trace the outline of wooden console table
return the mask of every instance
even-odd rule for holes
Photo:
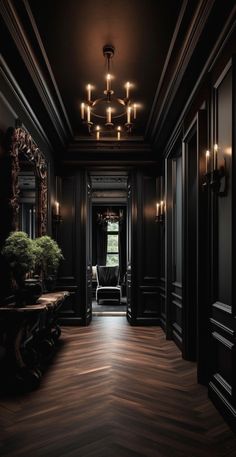
[[[0,307],[0,320],[3,336],[3,345],[5,350],[3,378],[1,380],[10,390],[14,389],[27,390],[37,387],[40,381],[44,367],[54,352],[55,345],[61,333],[60,327],[57,322],[58,312],[69,292],[63,292],[44,293],[37,301],[37,303],[23,307],[17,307],[13,304],[8,306]]]

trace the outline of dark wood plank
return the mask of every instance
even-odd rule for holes
[[[208,399],[206,388],[196,384],[196,368],[194,363],[182,360],[180,352],[172,341],[167,341],[161,328],[151,327],[146,328],[129,326],[125,317],[96,317],[89,327],[67,327],[63,328],[60,346],[53,363],[45,374],[38,390],[21,397],[7,398],[2,395],[0,399],[0,454],[5,457],[45,457],[49,456],[72,457],[184,457],[234,457],[236,449],[236,438]]]

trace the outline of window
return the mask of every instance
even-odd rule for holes
[[[106,265],[108,266],[112,266],[119,265],[119,223],[117,222],[109,222],[108,220],[107,231],[107,248]]]

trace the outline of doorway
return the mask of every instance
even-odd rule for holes
[[[92,316],[117,316],[126,315],[127,307],[127,296],[126,292],[127,276],[127,221],[128,217],[127,210],[127,181],[128,177],[126,172],[91,171],[90,175],[92,190],[92,206],[91,210],[92,214],[91,220],[92,228],[91,232],[92,242],[91,241],[92,252]]]
[[[183,357],[189,360],[197,361],[197,308],[198,286],[198,266],[197,262],[198,240],[197,224],[198,202],[198,154],[197,131],[197,125],[195,121],[184,137],[183,146],[183,180],[184,184],[183,195],[184,210],[183,219],[183,254],[184,276],[184,283],[183,294],[184,298],[183,321],[184,334],[183,349]]]

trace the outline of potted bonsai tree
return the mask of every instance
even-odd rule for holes
[[[25,278],[26,280],[26,274],[31,272],[34,268],[36,258],[34,250],[33,242],[25,232],[20,231],[11,233],[6,240],[2,252],[8,263],[11,271],[13,282],[13,287],[15,294],[17,306],[21,306],[26,304],[30,301],[36,300],[42,292],[39,284],[36,292],[34,283],[31,287],[26,289]]]
[[[36,270],[40,273],[43,283],[44,289],[49,290],[53,290],[54,286],[55,286],[56,276],[60,262],[64,258],[60,249],[56,241],[49,236],[45,235],[45,236],[40,237],[33,240],[34,248],[36,255]]]

